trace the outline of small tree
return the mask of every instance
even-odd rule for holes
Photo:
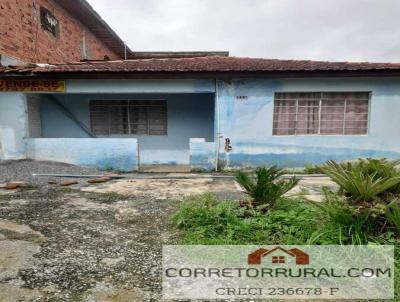
[[[280,178],[285,174],[283,170],[276,167],[276,165],[268,168],[264,167],[256,169],[255,173],[247,174],[243,172],[239,171],[236,176],[236,181],[244,188],[246,192],[252,199],[250,203],[252,207],[255,207],[261,210],[266,210],[274,207],[279,199],[280,198],[298,184],[299,180],[294,177],[287,180]]]

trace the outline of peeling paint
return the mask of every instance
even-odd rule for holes
[[[110,98],[123,94],[141,96],[185,94],[193,113],[190,118],[184,118],[183,109],[177,110],[177,114],[168,117],[173,121],[180,121],[173,138],[170,131],[168,152],[162,152],[162,147],[153,137],[139,138],[139,145],[147,146],[148,152],[141,153],[141,161],[149,163],[187,164],[189,156],[191,169],[211,170],[215,168],[216,142],[210,142],[214,137],[220,137],[220,162],[229,167],[265,165],[276,164],[282,166],[303,166],[308,163],[320,163],[330,159],[343,160],[361,157],[379,157],[400,158],[400,78],[301,78],[296,79],[247,79],[217,80],[217,90],[213,80],[67,80],[67,92],[79,94],[82,99],[90,93]],[[110,165],[125,170],[137,168],[138,159],[129,155],[137,152],[137,145],[132,146],[127,143],[130,139],[135,145],[135,138],[117,139],[116,146],[106,139],[97,139],[81,144],[87,138],[54,138],[54,141],[45,141],[43,146],[31,139],[26,139],[26,118],[25,95],[18,93],[1,93],[0,98],[0,159],[25,157],[50,159],[105,168]],[[272,136],[274,93],[279,92],[302,92],[332,91],[370,91],[372,96],[370,108],[368,135],[322,135]],[[200,118],[205,112],[196,99],[188,96],[204,94],[212,95],[216,89],[218,93],[218,120],[219,128],[213,125],[212,106],[208,106],[207,118]],[[52,136],[56,128],[45,123],[45,134]],[[194,135],[207,138],[206,140],[190,139]],[[77,136],[71,126],[67,135]],[[176,143],[182,141],[185,134],[184,144]],[[86,116],[88,112],[83,110],[82,114]],[[83,148],[83,153],[75,151]],[[78,105],[75,110],[82,111]],[[62,133],[64,127],[59,128]]]
[[[18,93],[0,93],[0,159],[21,159],[25,157],[25,145],[23,140],[27,132],[26,109],[26,98],[24,94]]]
[[[220,157],[228,167],[268,165],[276,164],[282,166],[303,166],[308,163],[320,163],[329,159],[344,160],[360,157],[379,157],[400,158],[400,135],[398,131],[400,127],[400,102],[400,78],[315,78],[313,79],[281,79],[277,80],[259,79],[239,79],[218,83],[218,93],[220,108],[220,117],[221,133],[225,139],[230,138],[232,151],[226,152],[221,151]],[[274,93],[282,91],[294,92],[303,91],[372,91],[372,97],[368,135],[324,135],[272,136]],[[246,99],[237,99],[236,95],[246,95]]]
[[[35,138],[33,139],[26,139],[27,149],[27,158],[38,160],[51,160],[84,166],[88,166],[106,170],[111,169],[129,172],[138,170],[137,139],[133,138],[126,139],[110,138],[106,138],[102,139],[98,138]]]
[[[206,142],[205,139],[199,138],[190,138],[190,166],[191,170],[212,170],[215,166],[215,158],[216,146],[215,142]]]

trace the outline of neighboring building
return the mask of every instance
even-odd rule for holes
[[[400,64],[294,61],[242,58],[217,55],[189,58],[161,58],[100,62],[82,62],[67,64],[0,69],[0,158],[9,159],[28,158],[42,160],[51,160],[98,167],[126,170],[214,169],[220,167],[256,166],[276,164],[287,167],[299,167],[309,163],[320,163],[330,159],[345,160],[360,157],[400,158]]]
[[[108,59],[117,60],[125,57],[125,48],[124,43],[110,27],[100,17],[85,0],[1,0],[0,5],[0,64],[5,65],[14,65],[24,63],[51,63],[74,62],[84,60],[101,60]],[[131,50],[127,49],[128,55]]]

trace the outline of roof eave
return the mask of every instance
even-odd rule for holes
[[[117,54],[122,58],[124,58],[125,48],[125,43],[118,35],[101,17],[92,7],[86,0],[78,0],[74,1],[66,0],[57,0],[57,3],[60,5],[72,15],[75,17],[91,31],[113,51]],[[128,54],[133,53],[126,45]]]
[[[169,79],[173,79],[218,78],[222,79],[245,78],[295,78],[336,77],[400,77],[400,70],[358,70],[353,71],[225,71],[179,72],[123,72],[119,71],[113,72],[45,72],[35,73],[31,72],[23,73],[16,73],[10,72],[4,73],[0,73],[0,78],[37,78],[78,79]]]

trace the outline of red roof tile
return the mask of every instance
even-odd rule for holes
[[[98,61],[80,62],[52,65],[28,66],[24,66],[9,68],[5,71],[0,69],[0,73],[31,73],[35,74],[52,73],[152,73],[163,72],[161,73],[198,72],[279,72],[284,71],[288,72],[329,71],[364,71],[395,70],[400,71],[400,63],[338,62],[315,61],[295,60],[284,60],[249,58],[218,56],[209,56],[207,57],[184,58],[142,59],[119,61]]]

